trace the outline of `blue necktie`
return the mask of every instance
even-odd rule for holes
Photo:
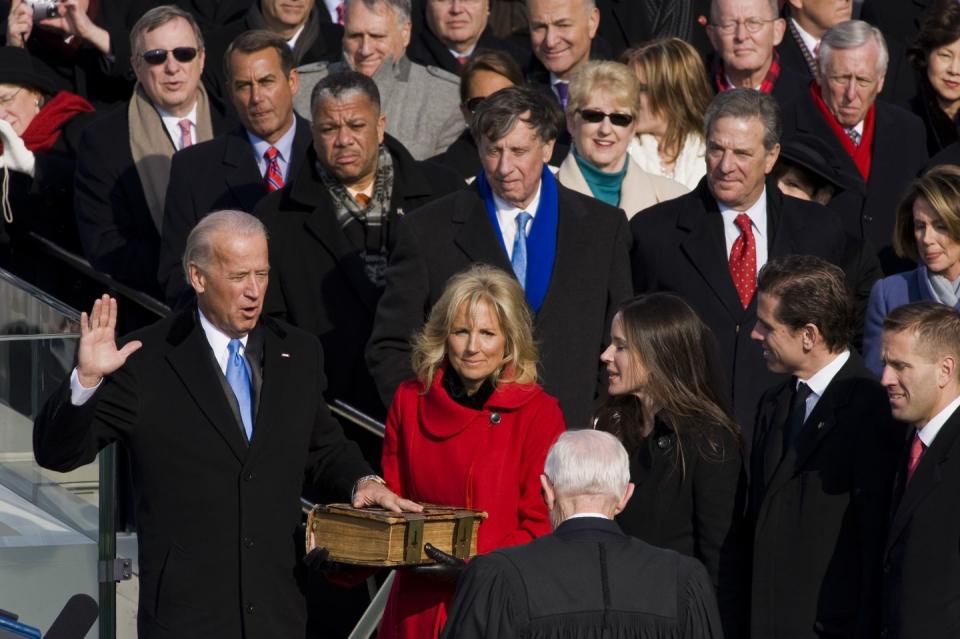
[[[233,339],[228,343],[229,355],[226,371],[226,378],[238,402],[242,422],[247,435],[248,441],[252,441],[253,424],[252,418],[251,380],[247,364],[240,352],[243,343],[238,339]]]
[[[516,217],[517,230],[512,253],[511,264],[514,272],[521,285],[525,290],[527,266],[527,248],[526,225],[532,219],[532,215],[525,211],[521,211]]]

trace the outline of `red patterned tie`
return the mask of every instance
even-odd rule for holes
[[[191,121],[185,118],[179,121],[178,125],[181,131],[181,149],[189,147],[192,145]]]
[[[919,433],[915,433],[910,449],[908,462],[906,483],[909,484],[922,456],[926,449],[926,446],[919,437]]]
[[[460,66],[461,66],[465,65],[470,58],[470,56],[468,55],[459,55],[455,57],[457,61]]]
[[[756,244],[752,229],[752,221],[746,213],[740,213],[733,221],[741,233],[734,242],[731,251],[729,259],[729,268],[732,279],[743,308],[748,308],[756,287]]]
[[[363,193],[357,193],[354,197],[355,201],[358,203],[361,208],[365,209],[368,207],[370,200],[370,196]]]
[[[343,2],[340,2],[336,7],[336,12],[337,24],[343,27],[344,21],[344,9]]]
[[[269,193],[283,188],[284,182],[278,159],[279,152],[273,145],[265,151],[264,155],[267,165],[267,169],[265,179]]]

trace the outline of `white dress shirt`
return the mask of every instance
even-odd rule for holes
[[[221,371],[225,375],[229,357],[229,343],[231,338],[218,329],[205,317],[203,313],[198,311],[201,327],[212,350]],[[102,383],[102,379],[97,385],[91,388],[86,388],[80,384],[78,376],[78,369],[74,368],[70,376],[71,402],[73,406],[82,406],[95,393]],[[240,338],[242,346],[239,352],[243,357],[249,334]]]
[[[191,136],[192,144],[198,144],[197,117],[197,107],[196,102],[189,113],[184,116],[177,116],[173,115],[161,108],[157,107],[163,123],[177,151],[183,149],[182,138],[182,132],[178,123],[184,119],[188,119],[191,124]]]
[[[324,3],[333,23],[334,24],[338,24],[337,8],[343,4],[343,0],[324,0]]]
[[[835,376],[850,358],[850,351],[845,349],[842,353],[838,354],[832,361],[823,367],[808,379],[797,379],[796,385],[802,382],[809,387],[811,391],[810,395],[806,399],[804,421],[809,417],[820,399]]]
[[[935,439],[945,423],[950,418],[960,405],[960,396],[958,396],[935,416],[922,428],[917,430],[917,435],[924,445],[928,448],[933,445]]]
[[[292,51],[295,47],[298,40],[305,28],[305,24],[298,29],[290,39],[286,41],[288,46]],[[336,19],[334,16],[334,22],[336,25]]]
[[[752,222],[752,229],[756,246],[756,266],[757,272],[764,266],[768,258],[768,242],[767,225],[766,194],[765,187],[757,202],[743,213],[747,214]],[[729,259],[734,243],[741,234],[734,221],[741,212],[726,206],[718,201],[719,208],[722,215],[726,248],[726,258]]]
[[[292,148],[296,130],[296,117],[294,117],[293,123],[284,135],[272,145],[254,134],[248,130],[246,131],[248,139],[253,148],[254,156],[261,176],[265,176],[268,168],[264,155],[271,145],[278,149],[277,158],[285,185],[288,180],[290,161],[292,154]]]
[[[600,518],[609,520],[610,518],[606,515],[602,513],[592,512],[584,512],[580,513],[576,513],[568,517],[565,521],[573,519],[582,518]]]
[[[512,255],[517,229],[516,216],[522,211],[528,212],[531,216],[531,220],[527,223],[526,232],[528,236],[533,225],[540,200],[542,184],[538,188],[534,197],[527,208],[518,208],[500,198],[495,194],[493,195],[497,213],[497,218],[507,253],[508,259],[512,259]]]

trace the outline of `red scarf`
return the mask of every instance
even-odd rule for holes
[[[779,53],[774,50],[772,62],[769,69],[759,88],[760,93],[771,94],[780,74]],[[719,93],[731,90],[737,88],[728,82],[722,59],[718,55],[715,61],[714,68],[715,84]]]
[[[844,128],[836,119],[823,100],[821,88],[815,81],[810,84],[810,92],[815,103],[838,140],[853,160],[865,183],[869,178],[871,166],[872,144],[874,136],[875,116],[875,105],[871,105],[864,120],[863,130],[859,146],[855,146]]]
[[[82,97],[73,93],[65,91],[60,91],[40,109],[21,136],[27,148],[34,153],[41,153],[50,150],[60,137],[64,125],[76,115],[95,110],[92,104]]]

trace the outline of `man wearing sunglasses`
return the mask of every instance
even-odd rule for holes
[[[449,277],[479,261],[513,274],[524,288],[526,298],[535,317],[535,337],[540,348],[544,388],[559,401],[569,428],[589,427],[599,380],[598,360],[617,304],[632,294],[628,261],[628,229],[623,211],[558,184],[547,164],[564,119],[555,101],[539,89],[515,86],[500,90],[479,103],[471,129],[477,142],[482,170],[472,186],[439,199],[404,217],[397,226],[396,241],[366,358],[383,400],[388,403],[400,382],[411,377],[409,336],[420,328],[428,312],[440,296]]]
[[[226,134],[184,150],[173,157],[166,200],[158,275],[167,303],[172,307],[181,307],[193,300],[192,289],[185,280],[180,265],[187,235],[200,219],[212,211],[230,209],[252,212],[259,201],[270,192],[282,188],[305,160],[311,141],[309,122],[296,116],[293,110],[293,97],[300,87],[292,52],[283,38],[266,29],[243,32],[228,47],[223,60],[224,72],[228,79],[225,88],[242,124]]]
[[[157,276],[161,230],[172,155],[178,150],[209,139],[224,129],[223,117],[210,103],[200,81],[204,60],[203,40],[198,26],[190,14],[174,6],[162,6],[149,10],[137,21],[131,32],[132,65],[138,82],[127,106],[115,110],[85,129],[78,154],[75,193],[75,209],[81,242],[86,256],[95,268],[139,290],[160,298]]]
[[[756,323],[757,303],[756,298],[757,272],[768,260],[791,254],[812,254],[842,266],[846,240],[838,216],[821,205],[782,196],[773,180],[766,181],[780,153],[780,112],[775,98],[752,89],[737,88],[717,95],[705,113],[706,175],[691,193],[651,207],[629,221],[634,241],[631,258],[636,293],[663,291],[675,293],[689,303],[716,336],[726,384],[726,399],[732,406],[737,423],[743,428],[745,446],[749,448],[757,406],[763,392],[785,378],[766,369],[760,344],[750,339],[750,329]]]
[[[800,96],[808,83],[796,72],[781,65],[775,47],[782,41],[786,22],[778,16],[778,0],[713,0],[711,4],[711,21],[707,26],[706,31],[714,50],[711,72],[711,84],[719,93],[737,87],[750,88],[771,94],[783,108]]]

